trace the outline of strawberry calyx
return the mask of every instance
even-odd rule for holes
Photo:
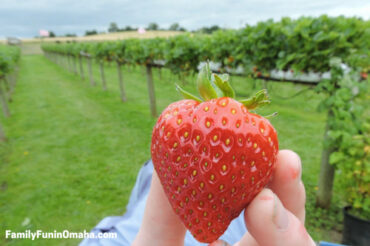
[[[216,74],[211,72],[208,61],[205,66],[203,66],[199,72],[197,79],[197,85],[198,91],[201,97],[200,98],[188,92],[183,89],[178,85],[176,85],[176,89],[180,92],[185,99],[191,99],[199,102],[208,101],[214,99],[223,97],[227,97],[235,99],[235,92],[230,83],[228,74]],[[266,89],[258,91],[254,96],[246,99],[237,100],[241,103],[248,109],[251,110],[264,106],[270,103]]]

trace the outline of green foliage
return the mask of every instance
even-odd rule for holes
[[[95,35],[99,33],[95,30],[86,30],[85,32],[85,36]]]
[[[339,178],[344,189],[347,202],[365,218],[370,219],[370,116],[369,112],[365,107],[369,105],[369,83],[365,80],[360,80],[359,70],[354,69],[348,73],[344,73],[341,67],[341,58],[333,58],[330,63],[331,67],[331,79],[322,81],[317,88],[318,91],[326,92],[327,96],[321,103],[320,108],[330,110],[333,117],[329,117],[328,122],[330,130],[328,141],[324,143],[327,147],[331,147],[335,150],[330,157],[330,163],[336,166],[339,171]]]
[[[20,49],[16,46],[12,46],[0,45],[0,77],[11,72],[19,60],[20,56]]]
[[[109,45],[96,45],[90,52],[109,61],[116,59],[123,63],[140,64],[151,62],[156,59],[165,59],[167,67],[177,74],[183,73],[196,72],[199,61],[211,60],[221,62],[222,68],[242,66],[246,68],[246,73],[252,73],[254,68],[267,75],[270,70],[278,68],[284,70],[292,69],[297,73],[302,72],[325,72],[330,70],[330,60],[335,57],[341,58],[343,62],[350,65],[354,63],[363,68],[364,73],[369,71],[370,21],[364,21],[358,18],[330,17],[324,15],[317,18],[303,17],[296,20],[285,18],[278,22],[270,20],[261,22],[254,26],[248,26],[240,30],[222,30],[216,31],[209,35],[194,34],[171,37],[167,41],[160,39],[135,40],[131,39],[117,42],[103,42]],[[48,44],[43,46],[44,51],[53,51],[59,53],[69,53],[75,44],[66,45],[62,44]]]
[[[159,29],[159,25],[157,23],[153,22],[151,23],[149,23],[147,29],[148,30],[158,30]]]
[[[178,74],[182,73],[187,74],[191,72],[196,72],[198,66],[200,62],[200,58],[202,55],[199,43],[198,38],[193,35],[179,35],[168,39],[167,43],[164,57],[166,62],[166,67],[168,67],[173,73]]]
[[[118,32],[119,30],[117,23],[113,22],[111,22],[108,29],[108,32]]]

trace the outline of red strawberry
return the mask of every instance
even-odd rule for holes
[[[278,142],[276,132],[268,120],[260,116],[249,112],[247,108],[252,108],[267,103],[265,91],[261,91],[251,99],[239,102],[232,98],[234,93],[228,83],[226,75],[218,76],[210,73],[207,66],[201,72],[198,78],[198,88],[205,102],[178,88],[188,98],[192,98],[197,100],[182,100],[171,104],[161,114],[153,130],[151,150],[153,164],[172,207],[196,239],[201,242],[213,242],[223,234],[232,220],[237,217],[258,192],[268,183],[275,163],[278,150]],[[229,96],[217,98],[219,96]]]

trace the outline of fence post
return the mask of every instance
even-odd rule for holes
[[[162,80],[162,68],[158,68],[159,79]]]
[[[2,103],[3,107],[1,108],[3,108],[3,112],[5,117],[9,117],[10,116],[10,112],[8,106],[5,93],[3,90],[1,82],[4,82],[4,79],[0,79],[0,99]]]
[[[1,123],[0,126],[0,141],[2,142],[6,141],[6,137],[3,130]]]
[[[152,70],[152,66],[148,64],[147,63],[146,68],[147,84],[149,97],[150,101],[150,108],[152,116],[155,117],[157,116],[156,103],[154,86],[153,81]]]
[[[329,163],[329,159],[331,154],[334,150],[333,148],[324,146],[322,154],[321,165],[318,185],[318,189],[316,199],[316,205],[322,208],[329,208],[331,200],[333,183],[335,170],[334,166]],[[331,109],[329,109],[324,137],[324,144],[328,138],[328,133],[330,129],[329,125],[329,121],[334,117],[333,113]]]
[[[79,59],[79,63],[80,71],[80,75],[83,81],[85,79],[84,75],[83,64],[82,58],[83,60],[83,58],[80,54]]]
[[[126,97],[124,87],[123,79],[122,75],[121,66],[119,62],[117,60],[117,68],[119,81],[119,85],[121,94],[121,99],[124,103],[126,101]]]
[[[3,79],[4,81],[4,87],[5,89],[4,94],[8,101],[8,102],[12,102],[11,91],[12,93],[12,88],[13,76],[10,74],[6,75],[5,75]]]
[[[107,90],[105,77],[104,70],[104,65],[103,61],[99,61],[100,70],[102,82],[103,90]]]
[[[87,57],[88,65],[89,74],[91,86],[95,86],[95,82],[93,77],[92,66],[91,61],[91,57]]]
[[[74,56],[72,56],[73,66],[73,71],[76,76],[77,74],[77,68],[76,57]]]
[[[73,57],[69,54],[67,55],[68,61],[68,71],[71,73],[73,73]]]
[[[62,54],[61,57],[62,65],[65,70],[69,69],[67,67],[67,61],[66,56]]]
[[[267,89],[267,82],[264,78],[262,81],[263,88],[266,89]]]

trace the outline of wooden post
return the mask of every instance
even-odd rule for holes
[[[80,75],[83,81],[85,79],[84,75],[83,64],[83,60],[82,62],[83,58],[84,57],[80,56],[79,59],[80,74]]]
[[[12,84],[11,86],[13,79],[11,74],[8,75],[7,74],[4,78],[5,91],[4,93],[8,101],[8,102],[12,102],[11,91],[12,93]]]
[[[322,208],[329,208],[331,200],[335,169],[334,166],[329,163],[329,159],[331,154],[335,149],[328,147],[324,147],[322,154],[321,165],[318,186],[318,190],[316,198],[316,205]],[[329,138],[328,133],[330,129],[328,123],[333,116],[332,110],[329,110],[328,114],[326,127],[324,137],[324,143]]]
[[[2,128],[1,123],[0,126],[0,141],[2,142],[6,141],[6,137]]]
[[[102,82],[103,90],[107,90],[106,82],[105,78],[104,69],[104,65],[103,61],[100,61],[99,63],[101,76]]]
[[[69,63],[68,56],[67,55],[63,55],[64,59],[64,66],[65,70],[67,70],[68,72],[69,68]]]
[[[2,103],[3,107],[1,108],[3,108],[3,112],[5,117],[9,117],[10,116],[10,112],[8,106],[5,93],[3,90],[1,83],[2,81],[3,83],[3,79],[0,79],[0,99]]]
[[[67,56],[68,60],[68,71],[72,73],[73,73],[73,60],[72,56],[68,54]]]
[[[162,70],[163,69],[159,68],[158,67],[159,79],[162,80]]]
[[[91,86],[95,86],[96,85],[93,77],[92,66],[91,58],[89,56],[87,59],[88,63],[88,67],[90,80]]]
[[[267,82],[264,78],[262,81],[263,88],[266,89],[267,89]]]
[[[253,90],[256,89],[257,85],[257,81],[255,77],[253,80],[253,84],[252,88]]]
[[[63,59],[62,55],[58,54],[56,54],[57,58],[57,65],[60,65],[58,66],[63,67]]]
[[[66,69],[69,73],[70,69],[70,61],[68,53],[66,56],[65,54],[66,60]]]
[[[77,68],[76,57],[74,56],[72,56],[73,66],[73,71],[76,76],[77,74]]]
[[[66,56],[65,55],[61,55],[61,59],[63,68],[67,70],[67,68],[66,61],[67,63]]]
[[[119,85],[121,94],[121,99],[124,103],[126,101],[126,97],[125,93],[123,80],[122,75],[121,67],[119,62],[117,62],[117,68],[119,81]]]
[[[152,73],[152,68],[150,65],[146,65],[146,69],[147,83],[148,91],[150,102],[150,107],[151,113],[153,117],[157,117],[157,115],[156,104],[154,87]]]

